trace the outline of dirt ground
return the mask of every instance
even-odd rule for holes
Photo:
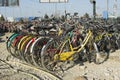
[[[109,59],[103,63],[98,65],[97,64],[85,62],[82,66],[78,64],[66,71],[65,70],[64,77],[61,79],[66,80],[120,80],[120,50],[116,50],[115,52],[111,53],[110,54]],[[0,36],[0,80],[59,80],[59,79],[52,75],[45,72],[41,70],[35,69],[35,68],[24,65],[21,65],[20,63],[21,61],[17,59],[15,59],[12,57],[10,55],[7,51],[6,48],[6,43],[5,45],[6,40],[6,36],[10,36],[11,34],[12,33],[7,33],[3,36]],[[9,55],[12,59],[11,58],[8,62],[8,57]],[[14,62],[19,62],[17,63],[12,63]]]

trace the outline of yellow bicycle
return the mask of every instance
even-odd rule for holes
[[[46,45],[43,46],[41,53],[41,62],[43,67],[48,71],[59,71],[61,66],[63,65],[60,63],[68,61],[74,61],[78,55],[76,57],[76,54],[83,50],[83,49],[89,40],[92,35],[92,32],[89,30],[87,34],[86,35],[86,36],[83,41],[79,46],[75,47],[73,47],[71,40],[69,36],[67,36],[67,38],[62,42],[59,40],[58,40],[51,38]]]
[[[63,71],[67,69],[67,67],[63,69],[64,63],[68,62],[66,63],[68,63],[72,61],[73,61],[73,62],[79,58],[79,54],[84,51],[87,45],[89,49],[89,51],[95,50],[96,54],[94,56],[96,60],[96,61],[100,61],[100,60],[104,61],[107,55],[106,53],[105,56],[101,58],[101,56],[98,50],[97,46],[94,42],[93,38],[93,34],[91,30],[87,30],[89,31],[87,32],[85,38],[81,41],[82,40],[78,41],[81,43],[79,45],[75,46],[72,45],[72,42],[70,37],[68,35],[66,39],[65,37],[65,39],[62,43],[60,40],[56,40],[52,38],[53,39],[49,40],[47,44],[43,46],[41,53],[41,61],[43,68],[44,68],[48,71],[52,72],[56,72],[62,70],[63,70]],[[86,53],[85,55],[87,55]]]

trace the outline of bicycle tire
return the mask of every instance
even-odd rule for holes
[[[23,41],[29,37],[27,34],[26,36],[22,37],[17,46],[17,53],[20,59],[22,59],[22,55],[20,51],[21,46],[22,42],[25,42]]]
[[[94,61],[95,64],[102,64],[103,63],[108,59],[109,53],[101,51],[102,52],[96,53]]]
[[[33,37],[34,36],[29,36],[28,38],[21,43],[21,47],[19,51],[20,51],[22,59],[22,60],[27,61],[25,58],[24,54],[25,48],[28,43]]]
[[[53,70],[55,68],[55,66],[57,64],[58,61],[56,61],[54,62],[54,59],[53,58],[54,58],[54,56],[56,53],[52,53],[52,54],[50,54],[47,52],[47,47],[49,49],[51,46],[54,52],[56,52],[56,49],[59,44],[57,43],[57,41],[54,41],[54,39],[51,39],[47,42],[47,44],[43,46],[42,50],[41,50],[41,63],[42,63],[42,66],[45,70],[49,72],[56,72],[56,71],[59,71],[57,70],[55,71]],[[55,49],[53,47],[55,47]],[[56,45],[58,45],[56,46]],[[54,50],[55,50],[55,51]],[[53,62],[53,63],[52,62]]]
[[[14,56],[14,46],[12,45],[14,41],[14,39],[18,36],[20,35],[16,34],[11,37],[9,42],[8,43],[7,49],[9,53],[13,56]]]
[[[16,36],[14,40],[11,44],[10,48],[9,48],[11,51],[11,55],[15,57],[16,57],[16,53],[15,55],[14,51],[15,53],[15,49],[16,41],[17,43],[18,39],[22,37],[22,35],[17,35],[19,36]],[[14,50],[11,50],[12,49]]]
[[[14,52],[16,56],[15,57],[19,59],[20,59],[20,57],[18,51],[19,51],[18,48],[17,48],[20,41],[25,35],[23,35],[16,41],[15,45],[14,49],[15,47],[15,51]]]
[[[49,39],[48,37],[38,37],[40,38],[36,39],[34,43],[33,43],[31,47],[31,51],[32,55],[31,53],[32,57],[32,60],[34,64],[35,65],[39,67],[41,67],[41,51],[42,47],[46,44]]]
[[[33,64],[33,60],[32,62],[31,58],[32,60],[30,50],[32,45],[35,41],[37,38],[38,37],[35,37],[31,39],[28,43],[25,48],[24,55],[23,55],[25,58],[27,63],[32,64]]]

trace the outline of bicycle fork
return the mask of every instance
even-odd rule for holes
[[[100,53],[96,43],[95,42],[93,43],[96,53],[96,59],[100,58]]]

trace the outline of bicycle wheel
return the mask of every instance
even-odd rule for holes
[[[106,52],[98,52],[100,53],[96,53],[94,63],[96,64],[100,64],[107,60],[108,59],[108,55],[110,55]]]
[[[31,39],[28,43],[25,48],[24,55],[23,55],[27,63],[32,64],[33,64],[33,62],[31,56],[32,53],[30,51],[32,45],[35,41],[37,38],[38,37],[35,37]]]
[[[20,35],[17,34],[14,34],[9,40],[9,42],[7,42],[7,49],[9,53],[13,56],[15,56],[14,53],[15,49],[13,45],[14,42],[16,37]]]
[[[20,51],[22,59],[23,60],[27,62],[26,58],[25,60],[24,52],[26,47],[28,43],[33,37],[34,36],[28,36],[30,37],[26,38],[27,39],[23,41],[21,45]]]
[[[44,45],[41,51],[41,60],[42,66],[46,71],[50,72],[54,72],[61,71],[60,69],[62,68],[58,67],[58,63],[59,61],[58,60],[54,60],[54,55],[58,53],[59,53],[59,51],[61,50],[57,49],[59,45],[59,42],[56,41],[52,39],[50,39],[46,45]]]
[[[97,51],[99,50],[95,49],[99,47],[95,44],[94,43],[95,52],[94,50],[95,54],[94,57],[95,55],[94,62],[94,63],[99,64],[100,64],[107,60],[107,59],[109,55],[107,52],[103,51]],[[101,44],[101,46],[102,46],[102,45]]]
[[[20,59],[19,52],[18,54],[19,49],[18,51],[18,45],[20,41],[25,35],[20,35],[22,36],[17,36],[19,37],[13,45],[14,45],[14,50],[15,48],[14,54],[16,58]]]
[[[39,67],[41,67],[41,51],[42,47],[46,44],[49,39],[48,37],[41,37],[36,40],[35,41],[32,46],[31,49],[32,60],[34,64],[35,65]]]
[[[22,59],[22,53],[20,51],[22,43],[28,38],[30,37],[27,35],[23,37],[22,37],[17,46],[16,53],[17,55],[18,53],[18,58]]]
[[[118,40],[116,40],[116,45],[117,49],[120,49],[120,39]]]
[[[13,52],[11,53],[14,57],[18,57],[17,56],[15,53],[16,47],[16,43],[24,36],[22,35],[18,35],[14,40],[12,44],[11,45],[13,48]]]

